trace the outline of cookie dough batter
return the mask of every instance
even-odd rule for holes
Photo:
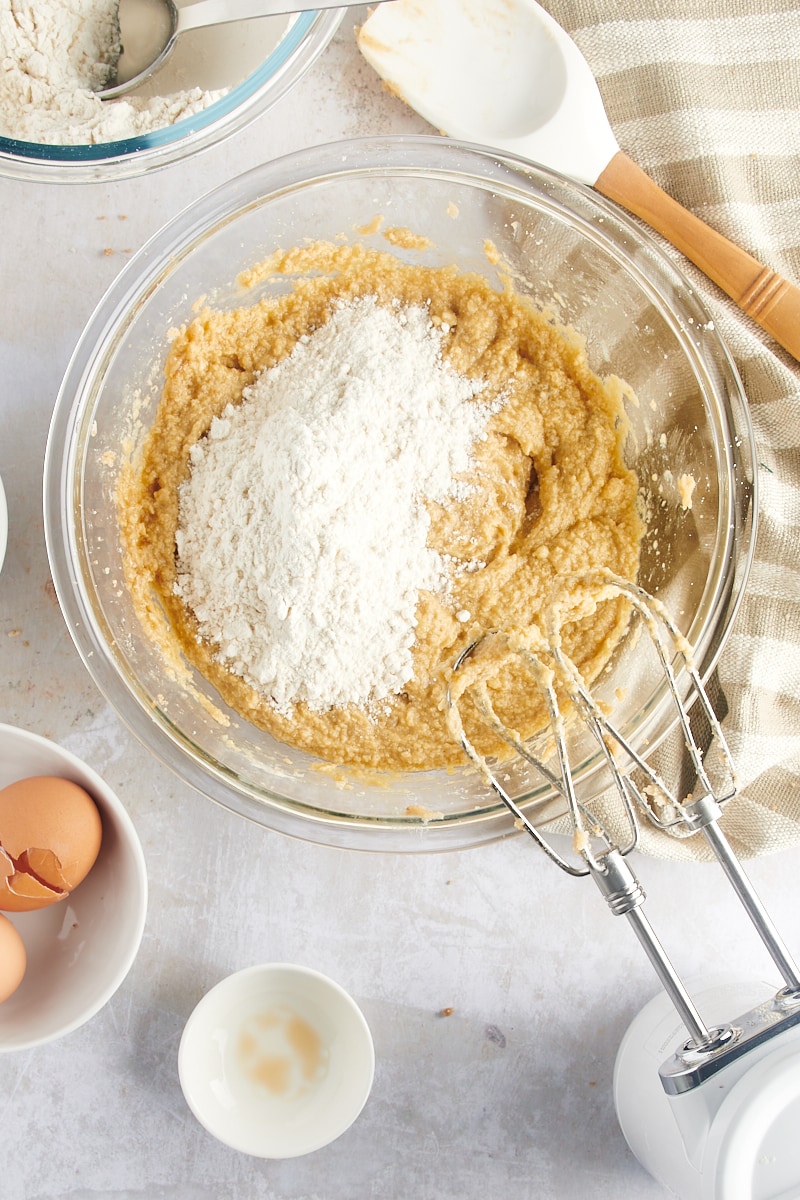
[[[448,672],[460,652],[486,629],[523,629],[540,620],[559,577],[601,566],[629,579],[636,576],[643,527],[637,507],[638,479],[624,464],[621,451],[625,425],[620,380],[600,380],[589,368],[580,339],[553,324],[510,285],[498,292],[480,275],[409,265],[392,254],[354,245],[319,244],[277,253],[242,279],[247,288],[276,275],[292,279],[291,289],[230,311],[205,310],[175,337],[168,359],[162,398],[139,464],[122,482],[119,497],[129,585],[144,620],[151,624],[154,596],[168,616],[172,638],[233,709],[280,740],[334,762],[400,770],[436,768],[463,763],[462,752],[447,729],[443,700]],[[288,356],[299,338],[326,323],[337,301],[372,295],[380,305],[428,305],[433,323],[446,330],[444,355],[457,372],[482,381],[481,402],[503,398],[474,454],[470,485],[445,505],[430,504],[430,545],[453,561],[452,579],[447,594],[419,594],[413,676],[399,695],[368,705],[346,705],[313,712],[301,701],[286,715],[219,660],[219,647],[199,639],[196,617],[175,592],[179,486],[190,474],[190,451],[228,404],[237,405],[258,374]],[[627,625],[625,603],[613,600],[565,630],[564,646],[589,682],[603,669]],[[522,669],[512,663],[492,684],[495,709],[505,722],[525,736],[538,730],[543,720],[542,702]],[[466,704],[463,716],[467,733],[485,755],[503,750]]]

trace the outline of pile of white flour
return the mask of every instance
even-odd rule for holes
[[[398,693],[413,675],[412,657],[419,590],[443,591],[448,583],[448,562],[427,546],[430,519],[424,501],[445,501],[466,486],[455,478],[470,466],[472,445],[483,436],[492,409],[476,398],[484,385],[459,374],[442,359],[443,332],[433,327],[426,307],[384,308],[368,297],[340,304],[323,327],[300,340],[289,357],[261,375],[238,406],[229,406],[191,453],[191,476],[180,488],[177,592],[197,616],[202,637],[220,646],[220,659],[286,714],[299,699],[318,712],[346,703],[363,704]]]
[[[104,102],[94,92],[106,84],[120,54],[117,0],[0,0],[0,136],[46,144],[91,144],[127,139],[170,124],[211,104],[221,93],[194,89],[147,100],[133,96]]]

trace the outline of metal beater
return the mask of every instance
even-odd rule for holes
[[[514,816],[515,821],[562,870],[573,876],[592,876],[614,915],[626,915],[689,1036],[658,1069],[662,1090],[669,1098],[685,1095],[747,1056],[763,1057],[773,1040],[796,1028],[800,1034],[800,973],[718,823],[724,807],[736,794],[736,774],[727,742],[692,658],[691,648],[664,606],[640,587],[600,569],[569,581],[570,587],[549,607],[546,627],[520,633],[492,631],[471,644],[454,665],[447,696],[448,726],[482,776]],[[708,1027],[643,911],[645,893],[626,857],[637,847],[641,818],[674,837],[703,836],[713,852],[785,983],[770,1001],[714,1027]],[[567,622],[589,614],[604,600],[623,597],[630,605],[632,619],[640,622],[657,654],[696,778],[691,794],[678,797],[605,715],[562,645],[562,630]],[[460,706],[467,695],[489,728],[532,766],[562,795],[573,830],[573,862],[560,852],[509,795],[465,733]],[[490,681],[511,656],[520,656],[546,705],[554,749],[545,761],[499,719],[492,703]],[[624,815],[625,838],[613,839],[605,823],[577,797],[567,747],[567,725],[576,717],[584,723],[598,744]],[[707,733],[704,751],[692,731],[689,713],[695,703],[705,719]],[[792,1096],[800,1104],[800,1069]],[[790,1148],[798,1163],[797,1183],[800,1190],[800,1152]]]

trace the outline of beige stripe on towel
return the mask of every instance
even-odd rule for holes
[[[717,0],[685,0],[680,9],[670,0],[544,0],[544,5],[575,39],[595,73],[614,131],[623,150],[683,205],[772,267],[800,285],[800,8],[790,0],[734,0],[723,7]],[[723,694],[724,724],[740,773],[741,795],[726,810],[725,823],[737,851],[745,855],[763,854],[800,842],[800,368],[672,247],[660,240],[663,248],[703,297],[735,359],[749,399],[756,438],[760,491],[759,531],[750,583],[715,679]],[[707,857],[695,840],[676,843],[654,832],[645,833],[645,849],[667,857]]]

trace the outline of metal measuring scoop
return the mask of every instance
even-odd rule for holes
[[[121,51],[116,70],[106,87],[96,93],[103,99],[114,99],[138,87],[165,64],[181,34],[194,29],[261,17],[293,14],[298,12],[349,7],[340,0],[203,0],[179,7],[171,0],[119,0],[119,19]],[[372,0],[380,4],[386,0]]]

